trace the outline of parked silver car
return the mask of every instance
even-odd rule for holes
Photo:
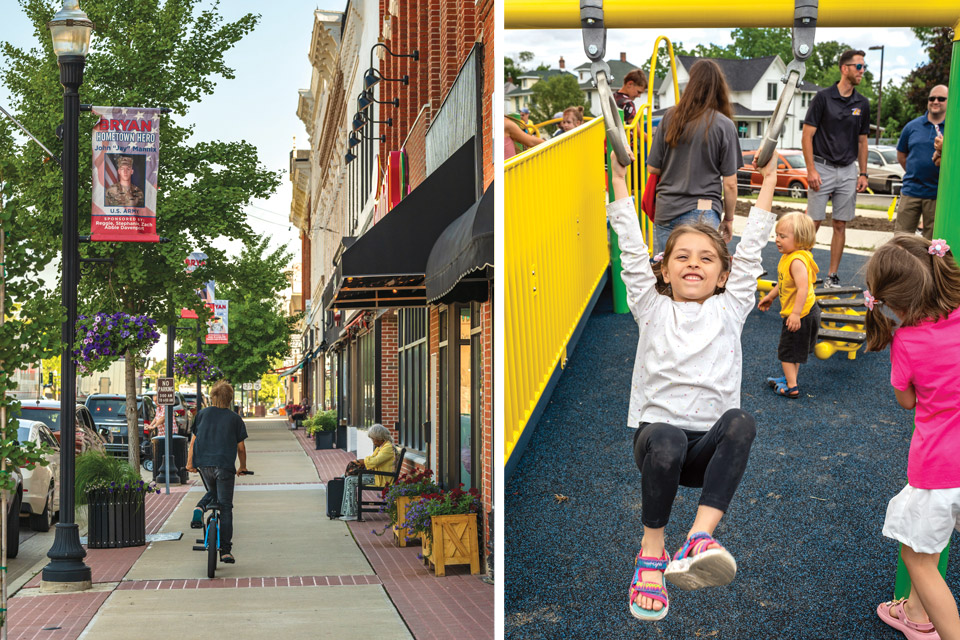
[[[868,145],[867,169],[868,187],[876,193],[899,194],[905,170],[898,162],[896,146],[884,146]]]

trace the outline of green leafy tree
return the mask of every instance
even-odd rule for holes
[[[256,381],[274,368],[274,362],[287,356],[289,352],[289,338],[300,316],[287,316],[278,294],[289,285],[287,267],[292,256],[283,248],[268,253],[268,237],[255,241],[243,249],[240,256],[229,266],[234,276],[217,296],[229,300],[229,343],[225,345],[213,345],[205,349],[214,364],[222,370],[225,378],[235,383]]]
[[[566,73],[562,73],[548,79],[537,82],[531,89],[533,94],[530,108],[531,114],[531,121],[537,123],[552,119],[555,113],[571,106],[584,106],[584,115],[590,116],[585,94],[581,90],[576,76]]]
[[[926,111],[927,101],[930,89],[939,84],[948,85],[953,41],[953,29],[946,27],[935,28],[914,28],[914,32],[926,49],[929,61],[913,70],[904,80],[905,98],[916,111],[918,116]]]
[[[26,201],[18,197],[14,185],[19,181],[21,168],[14,158],[14,141],[7,121],[3,119],[0,123],[0,234],[2,238],[0,256],[0,417],[0,459],[5,460],[5,467],[0,474],[0,489],[7,491],[8,498],[13,498],[17,480],[7,470],[48,464],[43,456],[50,450],[30,443],[19,443],[17,434],[20,403],[11,393],[16,387],[14,372],[51,355],[59,342],[58,334],[61,311],[55,296],[38,285],[37,275],[53,255],[49,245],[39,240],[37,222]],[[8,520],[4,514],[0,519],[0,540],[6,546]],[[0,615],[0,627],[6,622],[6,615]]]
[[[92,243],[82,246],[85,257],[113,258],[113,264],[99,266],[80,281],[81,313],[121,311],[148,315],[164,325],[178,321],[180,307],[190,307],[207,315],[194,290],[198,281],[229,282],[228,260],[210,244],[219,236],[249,242],[255,237],[245,220],[244,207],[254,198],[267,198],[279,184],[279,175],[261,166],[254,146],[244,141],[196,141],[187,115],[191,106],[213,92],[218,79],[234,79],[234,72],[225,62],[225,53],[254,29],[259,17],[248,13],[232,23],[223,21],[216,5],[202,9],[198,0],[167,0],[163,2],[104,0],[83,5],[96,27],[80,90],[81,103],[170,108],[172,113],[161,118],[161,147],[157,202],[157,228],[168,244]],[[55,152],[61,147],[53,132],[62,119],[62,95],[57,64],[46,25],[56,9],[46,0],[18,0],[35,28],[36,46],[28,50],[2,43],[5,65],[0,76],[9,92],[17,117]],[[14,149],[18,161],[16,195],[32,205],[39,242],[45,255],[59,242],[61,175],[55,164],[42,165],[40,149],[25,142]],[[136,423],[135,376],[138,363],[131,353],[126,359],[126,388],[130,462],[137,466],[139,454]],[[80,136],[80,235],[90,232],[90,156],[86,135]],[[190,278],[184,277],[183,262],[188,252],[204,251],[211,259]],[[97,116],[81,113],[80,131],[91,131]]]
[[[728,49],[732,55],[724,57],[733,57],[747,59],[757,58],[772,55],[778,55],[786,63],[793,59],[791,28],[736,28],[731,31],[732,44]]]

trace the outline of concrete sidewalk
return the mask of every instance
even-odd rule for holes
[[[416,558],[417,549],[383,548],[370,553],[360,546],[386,544],[387,539],[356,533],[382,524],[352,523],[356,528],[325,516],[326,491],[319,470],[342,471],[344,461],[353,456],[342,451],[316,452],[301,432],[289,432],[283,419],[248,419],[248,465],[257,475],[240,478],[235,495],[235,565],[218,564],[216,580],[206,579],[206,555],[191,549],[200,531],[188,528],[192,510],[203,489],[195,475],[191,486],[172,489],[170,495],[147,496],[148,532],[182,532],[180,540],[148,543],[146,547],[88,551],[86,562],[93,572],[94,590],[76,594],[41,595],[38,574],[9,600],[9,638],[62,640],[191,637],[202,631],[204,637],[236,640],[272,636],[287,638],[409,638],[450,637],[449,629],[461,637],[493,637],[493,587],[472,576],[432,577]],[[398,581],[397,567],[408,582]]]

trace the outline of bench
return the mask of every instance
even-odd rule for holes
[[[369,470],[363,469],[359,476],[357,484],[357,521],[363,522],[363,512],[374,513],[379,513],[381,509],[385,504],[384,499],[376,500],[363,500],[363,490],[382,492],[384,487],[373,484],[367,485],[363,483],[364,476],[369,475],[387,477],[387,482],[386,486],[396,482],[401,471],[406,451],[406,448],[401,448],[396,457],[394,471],[390,472]]]

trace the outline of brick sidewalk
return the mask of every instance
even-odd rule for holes
[[[40,595],[36,588],[40,586],[42,574],[35,576],[8,602],[9,616],[8,638],[28,640],[75,640],[91,620],[116,585],[138,560],[147,546],[116,549],[88,549],[84,562],[91,568],[92,582],[105,586],[104,590],[70,594]],[[168,494],[151,494],[146,496],[146,533],[157,533],[186,494],[189,487],[179,487]]]
[[[487,639],[494,637],[494,587],[481,581],[480,576],[470,575],[468,567],[448,569],[446,577],[435,577],[420,558],[420,546],[396,547],[389,532],[379,536],[388,520],[384,514],[365,514],[365,522],[349,522],[351,532],[413,636],[419,640],[432,639],[445,640],[450,638]],[[347,462],[356,456],[339,449],[315,451],[314,440],[298,429],[295,434],[315,464],[322,481],[341,475]]]

